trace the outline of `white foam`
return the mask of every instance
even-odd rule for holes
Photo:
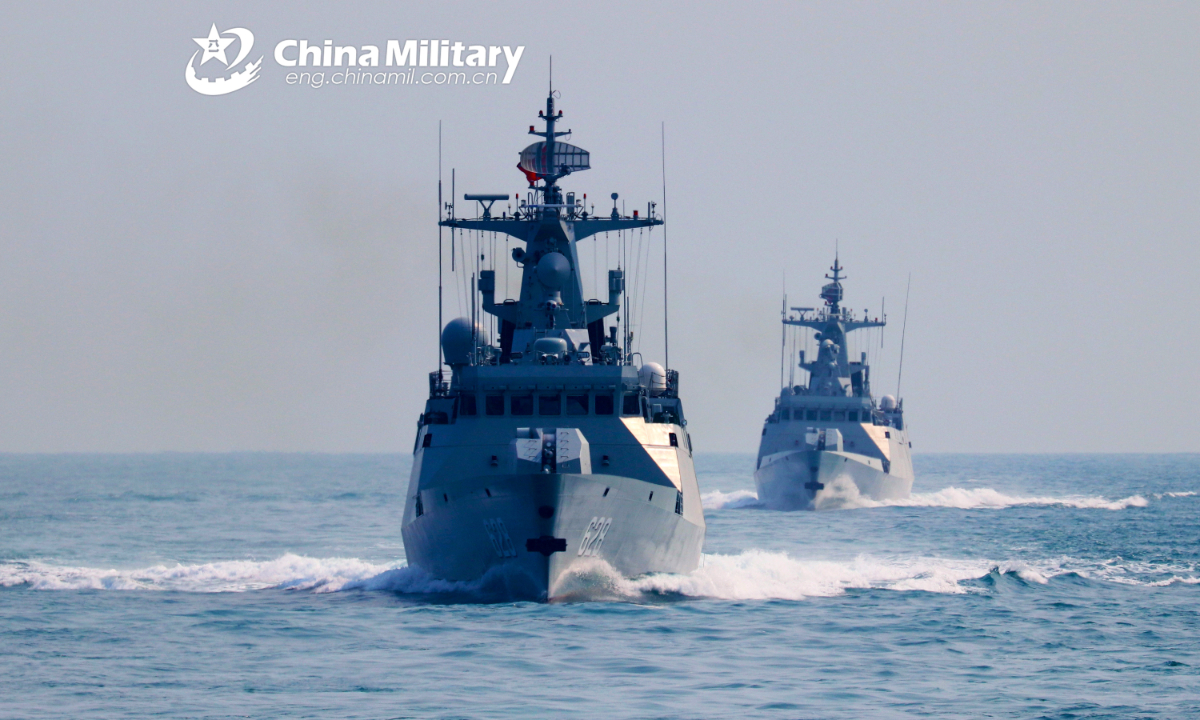
[[[962,594],[979,589],[961,583],[979,579],[993,572],[1014,574],[1027,582],[1047,584],[1049,570],[1036,568],[1023,562],[996,563],[984,560],[919,557],[879,557],[861,555],[849,561],[800,560],[785,553],[749,550],[736,555],[705,555],[702,567],[687,575],[656,574],[634,579],[615,578],[611,570],[603,583],[617,586],[626,597],[650,594],[670,594],[728,600],[801,600],[806,598],[837,596],[854,589],[880,589],[901,592],[915,591],[948,594]],[[602,575],[593,568],[591,575]]]
[[[266,561],[226,561],[189,565],[177,564],[173,566],[161,565],[129,570],[58,566],[35,561],[0,563],[0,586],[26,585],[38,590],[72,590],[95,589],[130,590],[171,590],[191,592],[238,592],[273,587],[309,590],[338,590],[351,583],[362,582],[388,571],[394,566],[378,565],[351,558],[315,558],[286,554],[278,558]]]
[[[984,591],[981,585],[963,583],[993,575],[1014,575],[1027,583],[1045,585],[1055,577],[1072,573],[1088,579],[1147,587],[1159,587],[1176,584],[1200,584],[1197,566],[1128,561],[1118,558],[1100,562],[1063,557],[1036,561],[1011,560],[999,562],[979,559],[956,559],[925,557],[881,557],[861,555],[849,561],[800,560],[783,553],[750,550],[736,555],[706,555],[700,568],[688,575],[654,575],[622,581],[624,594],[671,594],[733,600],[798,599],[835,596],[853,589],[878,589],[902,592],[909,591],[954,594]]]
[[[886,501],[876,504],[881,505],[916,507],[944,507],[962,509],[997,509],[1018,506],[1061,506],[1085,509],[1121,510],[1131,507],[1145,507],[1148,503],[1147,499],[1139,494],[1115,500],[1099,496],[1068,496],[1060,497],[1038,496],[1010,496],[989,488],[966,489],[955,487],[949,487],[932,493],[914,493],[909,498]]]
[[[1154,499],[1171,498],[1175,498],[1192,497],[1197,495],[1197,492],[1193,491],[1183,491],[1181,492],[1172,492],[1158,493],[1153,495]]]
[[[1200,577],[1192,576],[1187,577],[1173,576],[1167,579],[1148,583],[1150,586],[1161,587],[1169,586],[1175,584],[1186,584],[1191,585],[1200,584]]]
[[[758,497],[754,491],[746,490],[737,490],[727,493],[717,490],[705,493],[701,495],[702,507],[707,510],[735,509],[749,507],[755,507],[759,505]]]
[[[940,507],[958,509],[999,509],[1022,506],[1060,506],[1084,509],[1122,510],[1132,507],[1145,507],[1150,502],[1140,494],[1114,500],[1100,496],[1021,496],[1007,495],[990,488],[968,488],[950,487],[929,493],[913,493],[907,498],[876,501],[861,495],[852,481],[840,478],[829,486],[829,492],[818,497],[817,510],[834,510],[888,507]],[[753,492],[744,490],[726,494],[716,491],[703,495],[705,509],[760,506],[757,496]],[[1195,492],[1154,494],[1155,500],[1164,497],[1187,497]]]
[[[245,592],[269,588],[324,593],[352,590],[381,591],[411,594],[437,594],[456,593],[478,598],[536,597],[537,585],[511,565],[496,566],[481,578],[470,582],[455,582],[433,578],[422,569],[397,563],[377,564],[353,558],[316,558],[287,554],[275,559],[264,561],[225,561],[188,565],[159,565],[137,569],[114,569],[62,566],[35,561],[0,563],[0,587],[26,586],[38,590],[104,590],[197,592],[202,593]]]
[[[701,567],[689,574],[655,574],[629,580],[598,558],[579,563],[558,582],[553,595],[567,600],[637,600],[658,594],[733,600],[797,600],[840,595],[853,588],[959,594],[983,589],[977,585],[963,583],[996,573],[1014,575],[1029,583],[1045,584],[1058,575],[1073,573],[1089,579],[1132,585],[1159,587],[1176,584],[1200,584],[1197,567],[1112,559],[1100,562],[1061,558],[1033,561],[861,555],[849,560],[797,559],[785,553],[753,549],[730,555],[704,555]],[[209,592],[244,592],[270,588],[323,593],[353,590],[424,594],[462,593],[470,599],[531,597],[528,580],[505,564],[472,583],[437,580],[418,568],[394,564],[382,565],[351,558],[313,558],[288,554],[269,561],[228,561],[189,565],[160,565],[133,570],[57,566],[33,561],[0,563],[0,587],[25,585],[36,590],[103,590]]]
[[[654,575],[627,581],[629,589],[644,593],[665,593],[733,600],[798,599],[839,595],[850,589],[878,588],[902,591],[911,590],[944,593],[967,592],[959,583],[964,580],[979,578],[989,572],[988,562],[921,558],[879,558],[863,555],[848,561],[800,560],[783,553],[749,550],[737,555],[706,555],[702,566],[689,575]]]

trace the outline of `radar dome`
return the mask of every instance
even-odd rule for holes
[[[561,358],[568,352],[569,347],[567,341],[560,337],[544,337],[536,340],[533,345],[534,352],[543,355],[549,355]]]
[[[539,261],[536,269],[538,280],[544,285],[552,290],[560,290],[565,283],[570,272],[570,266],[568,260],[562,253],[552,252],[543,256]]]
[[[895,396],[889,395],[884,395],[880,400],[880,406],[882,410],[891,411],[895,409],[897,405]]]
[[[473,331],[471,321],[467,318],[457,318],[447,323],[441,335],[441,341],[446,362],[451,365],[462,365],[467,364],[471,361],[472,341],[480,345],[484,342],[485,332],[482,326],[476,324]]]
[[[666,372],[662,365],[654,362],[648,362],[641,366],[639,373],[639,378],[642,384],[646,386],[651,396],[660,396],[665,393],[667,387]]]

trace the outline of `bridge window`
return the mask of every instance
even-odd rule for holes
[[[460,396],[460,414],[466,416],[473,416],[477,414],[476,397],[474,394],[465,394]]]
[[[626,394],[623,398],[623,402],[622,415],[638,415],[642,414],[639,399],[639,395],[635,394]]]
[[[589,397],[586,393],[579,395],[566,395],[566,411],[567,415],[588,415],[588,403]]]
[[[848,420],[851,422],[858,422],[858,411],[848,411]]]
[[[785,421],[790,419],[790,410],[781,408],[779,411],[779,420]]]
[[[810,410],[812,409],[806,411],[805,415],[805,419],[809,421],[815,421],[819,418],[816,410]]]
[[[600,415],[614,415],[614,398],[612,393],[598,393],[595,398],[595,414]]]
[[[515,416],[528,416],[533,414],[533,395],[513,395],[511,398],[511,414]]]
[[[562,411],[562,402],[561,395],[557,394],[551,395],[539,395],[539,415],[561,415]]]
[[[504,413],[504,396],[499,394],[485,396],[485,414],[491,416],[502,416]]]
[[[819,420],[824,421],[832,421],[832,410],[820,410]]]
[[[835,421],[846,421],[846,411],[835,411],[833,419]]]

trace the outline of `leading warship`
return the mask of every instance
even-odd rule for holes
[[[591,168],[589,152],[557,139],[571,132],[555,130],[562,117],[552,90],[539,117],[545,129],[528,131],[544,139],[522,150],[519,165],[531,189],[515,210],[492,215],[493,203],[511,200],[508,195],[464,195],[481,213],[472,220],[456,217],[452,202],[442,205],[440,225],[452,231],[505,234],[523,243],[507,257],[521,271],[518,297],[498,299],[495,269],[480,269],[471,286],[471,307],[493,316],[499,333],[488,333],[477,313],[447,322],[439,338],[450,378],[440,369],[429,374],[429,397],[418,421],[413,462],[401,533],[408,561],[440,579],[492,583],[512,596],[551,600],[573,593],[572,577],[585,577],[603,563],[627,578],[653,572],[686,573],[698,567],[705,534],[705,523],[680,396],[678,373],[655,363],[635,364],[627,307],[625,325],[605,323],[620,312],[626,292],[624,268],[608,270],[606,300],[584,298],[578,244],[587,238],[662,225],[663,220],[653,203],[629,216],[617,209],[600,216],[557,183],[567,175]]]
[[[784,327],[810,328],[817,343],[817,357],[808,363],[801,349],[798,366],[809,373],[808,385],[784,386],[763,426],[755,476],[759,501],[766,507],[783,510],[836,508],[854,504],[860,498],[879,501],[908,498],[914,479],[909,440],[904,418],[903,401],[886,394],[877,404],[870,391],[870,368],[865,351],[856,362],[849,359],[847,333],[886,325],[886,318],[857,317],[843,305],[842,269],[837,256],[820,294],[823,308],[791,308],[792,314],[782,317]]]

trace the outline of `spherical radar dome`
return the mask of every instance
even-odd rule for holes
[[[887,411],[895,410],[897,404],[895,396],[889,395],[884,395],[880,400],[880,409]]]
[[[660,396],[666,391],[667,385],[666,371],[661,364],[654,362],[648,362],[643,364],[639,371],[639,378],[642,384],[646,386],[651,396]]]
[[[473,338],[475,343],[480,344],[484,342],[484,328],[476,323],[473,333],[471,320],[467,318],[457,318],[447,323],[441,335],[441,341],[446,362],[451,365],[460,365],[470,362]]]
[[[566,282],[570,272],[569,262],[563,254],[556,252],[551,252],[543,256],[539,261],[536,269],[538,280],[544,285],[552,290],[560,290]]]

